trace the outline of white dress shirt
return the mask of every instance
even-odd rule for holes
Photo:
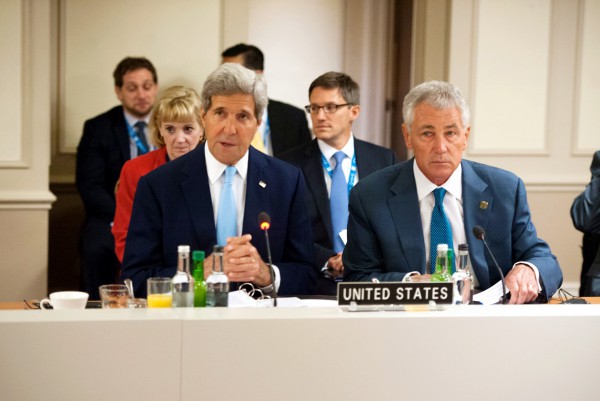
[[[462,243],[467,243],[463,222],[464,218],[462,200],[462,168],[460,164],[446,182],[441,187],[447,191],[443,201],[444,209],[451,226],[453,241],[454,255],[458,255],[458,245]],[[435,198],[433,192],[438,187],[427,179],[414,161],[414,173],[422,223],[427,266],[429,266],[430,246],[430,229],[432,212],[435,205]]]
[[[316,139],[320,150],[322,154],[330,164],[332,169],[335,169],[336,165],[334,154],[340,150],[345,153],[346,157],[342,160],[342,167],[347,183],[350,173],[351,165],[355,150],[354,149],[354,142],[352,133],[351,132],[349,139],[343,148],[338,150],[319,139]],[[332,179],[323,167],[323,172],[325,180],[328,196],[330,196],[331,184]],[[357,170],[353,185],[356,185],[359,179]]]
[[[217,219],[220,196],[225,178],[224,171],[228,166],[218,161],[212,154],[207,143],[205,146],[205,156],[211,199],[213,210],[215,228]],[[237,236],[241,236],[243,232],[242,233],[245,206],[247,174],[248,170],[249,152],[247,151],[241,159],[234,165],[237,171],[232,184],[236,207],[237,219]],[[278,290],[281,281],[278,266],[273,265],[275,276],[275,289]]]

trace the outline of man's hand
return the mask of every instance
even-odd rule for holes
[[[335,278],[340,277],[343,273],[344,268],[342,260],[342,252],[339,253],[333,256],[328,259],[327,266],[329,270],[329,274]]]
[[[431,274],[413,274],[415,275],[411,275],[408,279],[408,282],[426,282],[426,283],[431,281]]]
[[[534,270],[530,267],[524,264],[517,264],[508,274],[505,280],[507,289],[510,290],[511,295],[510,304],[520,304],[532,302],[538,297],[538,284]]]
[[[238,237],[231,237],[227,239],[227,243],[224,249],[224,271],[231,282],[250,282],[260,287],[265,287],[272,283],[269,267],[264,262],[256,249],[251,243],[252,236],[249,234]]]

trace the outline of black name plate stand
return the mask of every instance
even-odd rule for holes
[[[338,282],[338,305],[414,305],[429,304],[433,302],[436,304],[452,304],[453,286],[452,282],[433,282],[425,283],[403,282],[382,282],[378,283],[368,282]]]

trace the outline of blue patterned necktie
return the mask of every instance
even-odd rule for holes
[[[434,273],[437,254],[437,244],[447,244],[449,250],[453,250],[453,244],[451,227],[443,206],[443,201],[446,191],[445,189],[440,187],[435,189],[433,192],[435,199],[435,205],[432,212],[430,231],[430,273]],[[454,258],[452,258],[452,265],[449,265],[450,273],[451,275],[454,270]]]
[[[237,171],[235,166],[228,166],[225,170],[225,181],[221,190],[217,216],[217,243],[222,246],[226,245],[227,238],[237,236],[237,218],[236,205],[233,192],[233,180]]]
[[[135,125],[135,130],[138,137],[140,141],[145,148],[145,149],[140,148],[139,146],[137,147],[138,151],[138,156],[142,155],[148,152],[149,148],[148,143],[146,139],[145,132],[146,123],[143,121],[138,121]]]
[[[344,244],[339,234],[341,231],[346,229],[348,218],[348,192],[346,179],[342,167],[342,161],[346,156],[342,151],[338,151],[334,155],[336,161],[336,165],[332,175],[332,180],[330,196],[330,206],[333,234],[333,250],[337,253],[343,251],[344,247]]]

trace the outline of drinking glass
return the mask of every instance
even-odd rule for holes
[[[172,286],[170,278],[160,277],[152,277],[147,280],[147,304],[148,308],[165,308],[172,307]]]
[[[128,301],[130,297],[128,289],[124,284],[110,284],[108,285],[103,285],[99,287],[99,291],[102,305],[102,308],[128,308]]]

